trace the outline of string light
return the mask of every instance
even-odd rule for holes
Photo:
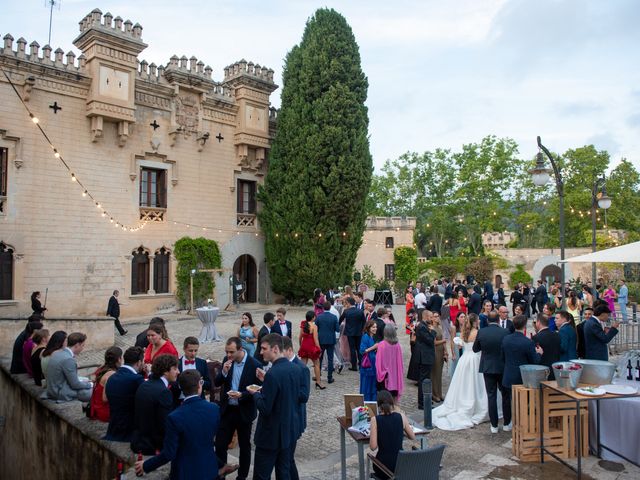
[[[73,182],[77,182],[77,179],[74,173],[71,174],[71,179]]]

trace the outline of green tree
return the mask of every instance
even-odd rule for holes
[[[319,9],[307,23],[301,43],[293,48],[286,57],[283,75],[282,104],[278,119],[278,128],[271,151],[268,174],[259,198],[264,204],[259,216],[265,236],[265,251],[274,291],[290,298],[306,298],[315,287],[324,287],[344,281],[350,277],[363,234],[366,216],[365,205],[371,183],[372,165],[368,139],[368,116],[365,102],[367,95],[368,82],[362,70],[358,46],[351,29],[343,16],[331,9]]]
[[[398,292],[402,292],[404,288],[408,285],[408,282],[416,279],[418,275],[418,266],[416,249],[402,245],[394,250],[395,276],[395,281]]]

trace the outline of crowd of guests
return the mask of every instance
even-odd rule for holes
[[[274,469],[278,478],[298,479],[294,456],[296,443],[306,428],[306,406],[310,391],[309,371],[305,363],[313,359],[318,387],[320,375],[318,365],[320,347],[314,312],[310,311],[300,326],[302,333],[298,359],[291,339],[292,331],[291,323],[285,320],[286,310],[282,308],[275,314],[264,314],[264,327],[257,332],[250,313],[244,313],[238,334],[225,341],[225,355],[214,377],[210,377],[210,362],[198,357],[199,343],[195,337],[186,337],[181,356],[171,341],[162,318],[154,317],[147,328],[136,337],[136,345],[124,350],[114,345],[105,351],[103,364],[94,372],[95,382],[78,376],[77,356],[84,350],[87,337],[82,333],[50,332],[44,328],[42,316],[34,314],[15,341],[10,373],[26,374],[43,387],[42,397],[56,402],[81,401],[88,418],[107,423],[105,440],[128,443],[133,453],[149,457],[135,463],[136,474],[143,475],[171,461],[171,478],[221,478],[237,470],[240,480],[248,477],[252,459],[251,433],[255,422],[253,469],[253,479],[269,479]],[[227,464],[227,451],[236,434],[240,452],[238,465]]]

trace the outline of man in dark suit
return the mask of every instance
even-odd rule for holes
[[[542,313],[544,306],[548,300],[548,296],[546,288],[542,280],[537,280],[537,286],[534,293],[534,298],[537,308],[538,312]]]
[[[356,302],[355,305],[358,310],[364,311],[365,309],[365,305],[362,292],[356,292],[355,294],[356,300],[355,298]]]
[[[576,326],[577,344],[577,352],[578,358],[582,359],[586,358],[584,328],[588,320],[593,317],[593,308],[586,306],[583,311],[583,321]]]
[[[378,316],[375,310],[375,303],[370,299],[366,299],[364,302],[364,308],[365,322],[371,320],[375,320],[379,317]]]
[[[287,337],[283,337],[283,343],[284,355],[293,365],[297,365],[300,370],[300,382],[301,394],[298,406],[299,410],[298,415],[298,430],[296,436],[296,440],[293,444],[290,450],[291,457],[290,470],[290,476],[291,480],[299,480],[299,476],[295,460],[295,451],[297,442],[306,429],[307,421],[306,405],[310,394],[310,372],[308,367],[296,356],[291,340]]]
[[[320,358],[320,370],[322,373],[322,361],[326,353],[328,363],[327,378],[328,383],[333,383],[334,360],[334,352],[336,341],[336,335],[339,331],[339,322],[335,315],[330,312],[331,308],[331,303],[327,300],[323,306],[324,312],[317,316],[315,323],[317,327],[319,344],[322,351]]]
[[[135,428],[132,435],[131,448],[134,452],[141,452],[145,455],[152,455],[162,449],[165,432],[165,426],[166,420],[173,407],[173,398],[170,388],[170,383],[175,382],[179,374],[177,358],[171,355],[160,355],[154,359],[152,366],[152,376],[138,388],[135,397]]]
[[[291,322],[285,319],[286,311],[285,307],[279,307],[276,312],[276,321],[271,328],[271,333],[277,333],[283,336],[287,336],[292,339],[292,326]]]
[[[570,323],[572,315],[565,311],[561,311],[556,314],[556,324],[558,327],[558,334],[560,338],[560,356],[559,361],[569,361],[578,358],[577,349],[577,335],[575,330]]]
[[[257,415],[254,397],[246,390],[246,386],[260,384],[261,382],[256,376],[256,372],[262,365],[242,348],[241,340],[237,337],[231,337],[226,341],[225,348],[226,357],[223,361],[223,366],[220,372],[214,380],[215,386],[223,386],[220,403],[221,413],[220,429],[216,437],[216,453],[221,464],[227,464],[227,450],[236,430],[238,435],[238,443],[240,452],[238,478],[242,480],[247,478],[251,462],[251,434],[252,424]]]
[[[435,340],[436,334],[425,321],[426,317],[430,312],[426,312],[422,317],[416,327],[415,331],[416,337],[416,341],[413,354],[417,356],[417,362],[419,366],[418,401],[418,409],[424,409],[423,387],[422,386],[424,379],[431,379],[431,370],[432,366],[435,361]]]
[[[17,337],[14,343],[10,368],[10,374],[20,374],[27,373],[27,371],[23,361],[23,347],[26,340],[32,335],[34,331],[43,328],[43,324],[38,320],[31,320],[31,317],[39,319],[41,316],[33,314],[30,318],[25,328]]]
[[[129,442],[135,425],[134,421],[135,409],[135,396],[139,386],[144,382],[143,376],[139,373],[143,365],[144,351],[138,347],[130,347],[124,352],[123,359],[124,363],[108,380],[105,385],[105,392],[109,404],[110,416],[105,440],[125,442]]]
[[[236,467],[219,465],[215,450],[213,446],[220,420],[219,408],[216,404],[207,402],[202,399],[202,380],[197,370],[188,370],[180,374],[179,381],[181,390],[185,393],[185,399],[181,406],[167,416],[165,441],[160,453],[144,461],[140,460],[135,463],[135,471],[138,476],[148,473],[171,461],[170,480],[194,479],[215,479],[215,472],[222,477],[234,471]]]
[[[443,298],[438,292],[437,288],[433,288],[432,294],[428,300],[426,307],[429,311],[440,314],[442,308],[443,302]]]
[[[357,371],[360,357],[359,348],[365,322],[365,317],[363,311],[356,308],[355,301],[352,297],[348,297],[346,307],[341,316],[340,323],[345,322],[344,334],[347,338],[349,344],[351,365],[350,370]]]
[[[209,376],[209,372],[206,360],[201,358],[197,358],[197,354],[199,349],[199,342],[197,338],[190,336],[185,338],[183,345],[183,349],[184,355],[178,359],[178,368],[180,373],[192,369],[197,370],[200,374],[203,382],[202,389],[202,398],[205,398],[205,391],[211,391],[211,381]],[[184,394],[180,389],[178,384],[172,390],[177,397],[181,400],[184,398]]]
[[[490,280],[489,279],[485,280],[485,281],[483,285],[484,291],[483,297],[483,301],[487,301],[487,300],[493,303],[493,294],[494,296],[493,286]]]
[[[515,333],[515,328],[513,323],[508,317],[508,310],[506,306],[500,306],[498,310],[499,317],[498,324],[501,328],[507,329],[511,333]]]
[[[144,349],[146,349],[149,344],[148,337],[147,339],[148,328],[137,335],[136,338],[135,346]],[[149,323],[149,328],[155,325],[158,325],[165,329],[165,323],[163,318],[159,317],[153,317]]]
[[[539,364],[544,350],[539,346],[535,346],[534,342],[523,334],[528,319],[523,315],[517,315],[513,320],[515,332],[505,336],[502,342],[502,356],[505,367],[504,368],[502,383],[504,387],[508,388],[508,395],[511,396],[511,386],[522,384],[522,379],[520,371],[520,365],[531,364]]]
[[[263,357],[267,362],[271,362],[272,366],[267,373],[263,375],[262,370],[258,370],[258,378],[263,377],[263,385],[261,391],[249,390],[254,396],[257,408],[260,413],[254,435],[255,452],[254,461],[254,480],[270,480],[272,472],[275,466],[277,478],[286,479],[290,478],[291,449],[299,432],[300,424],[299,416],[300,412],[299,407],[303,394],[300,384],[301,376],[299,367],[291,364],[288,359],[284,357],[282,337],[272,333],[262,339],[261,348]]]
[[[260,352],[260,346],[262,338],[270,333],[273,327],[275,322],[275,318],[274,314],[270,312],[266,312],[263,317],[264,324],[259,331],[258,335],[257,347],[255,351],[254,356],[262,365],[264,362]]]
[[[128,332],[122,326],[119,320],[120,312],[120,305],[118,301],[119,290],[114,290],[112,295],[109,300],[106,315],[114,318],[114,323],[116,328],[121,336],[126,334]]]
[[[561,339],[557,332],[553,332],[549,330],[549,318],[542,314],[538,314],[535,325],[537,333],[532,338],[533,343],[542,347],[544,352],[541,359],[540,364],[548,367],[549,371],[548,380],[553,380],[554,376],[552,370],[552,364],[558,362],[560,358],[561,348]]]
[[[594,312],[594,316],[589,319],[585,324],[584,328],[585,346],[585,358],[590,359],[608,361],[608,343],[617,335],[618,331],[619,322],[613,321],[611,328],[605,327],[605,323],[609,320],[609,316],[611,312],[607,305],[600,305],[595,307]]]
[[[498,316],[489,314],[488,326],[478,331],[473,347],[474,352],[481,352],[479,372],[483,374],[488,400],[488,408],[492,433],[498,433],[498,423],[497,390],[500,389],[502,400],[503,422],[503,429],[507,431],[511,430],[511,394],[502,384],[502,378],[504,370],[504,360],[502,354],[502,341],[509,333],[506,329],[498,327]]]
[[[482,307],[482,298],[480,294],[480,286],[474,286],[471,294],[467,303],[468,313],[473,313],[479,315],[481,311]]]

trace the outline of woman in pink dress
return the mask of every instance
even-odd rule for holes
[[[614,320],[616,318],[615,309],[615,299],[617,298],[617,294],[612,285],[609,284],[603,295],[603,299],[606,300],[608,306],[611,312],[611,316]]]
[[[404,374],[403,355],[401,347],[398,342],[397,329],[391,325],[387,325],[384,329],[383,340],[378,343],[376,358],[376,373],[379,386],[390,392],[396,401],[399,401],[404,390]]]

